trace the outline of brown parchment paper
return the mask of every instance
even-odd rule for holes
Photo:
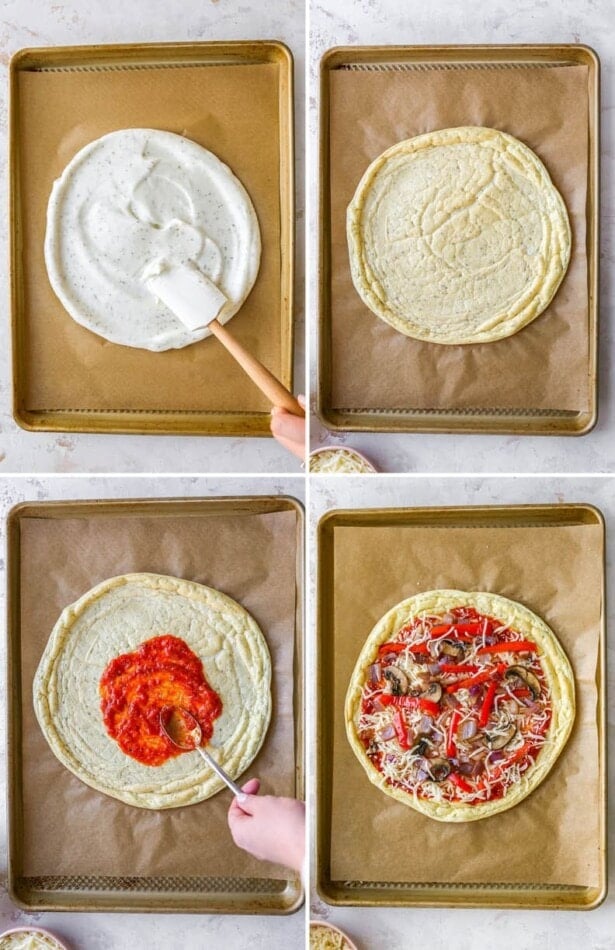
[[[585,410],[589,408],[589,336],[586,237],[588,158],[588,68],[576,66],[455,67],[374,71],[332,70],[330,78],[331,345],[332,407],[342,409],[500,409]],[[346,233],[346,209],[366,168],[384,150],[399,141],[433,130],[464,125],[483,125],[513,134],[533,149],[544,162],[568,209],[573,237],[571,260],[565,279],[550,306],[539,318],[510,338],[489,344],[443,346],[407,338],[375,316],[362,302],[351,281]]]
[[[59,763],[45,741],[32,708],[32,681],[44,647],[62,609],[104,578],[134,571],[149,571],[182,577],[212,586],[237,599],[256,619],[268,643],[273,665],[272,720],[262,749],[244,777],[260,776],[264,793],[295,795],[293,672],[296,584],[297,515],[291,511],[259,514],[214,513],[181,517],[91,517],[56,519],[24,518],[21,523],[21,626],[24,801],[23,875],[202,876],[209,877],[288,878],[288,871],[266,862],[259,862],[234,845],[225,819],[232,795],[227,789],[196,805],[157,812],[132,807],[89,788]]]
[[[26,409],[264,411],[270,405],[214,336],[182,349],[155,353],[110,343],[72,320],[52,291],[44,264],[44,240],[47,205],[52,185],[74,154],[89,142],[115,129],[150,126],[184,135],[214,152],[239,177],[254,203],[261,231],[262,249],[260,269],[252,292],[229,326],[234,336],[278,377],[283,371],[281,311],[279,66],[268,63],[244,65],[213,65],[43,72],[24,71],[19,74],[20,132],[19,145],[24,266],[24,396]]]
[[[548,884],[592,886],[599,884],[599,786],[596,670],[601,611],[602,528],[590,525],[536,528],[334,527],[335,694],[332,707],[334,716],[331,871],[333,880]],[[489,591],[517,600],[536,612],[554,629],[572,664],[577,688],[577,711],[573,732],[560,758],[542,784],[516,808],[468,825],[436,822],[383,794],[369,782],[346,737],[344,722],[344,697],[358,654],[373,625],[391,606],[420,591],[439,588]]]

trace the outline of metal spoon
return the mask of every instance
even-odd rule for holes
[[[246,794],[230,777],[227,773],[202,746],[202,730],[197,720],[189,711],[182,707],[164,707],[160,713],[160,724],[164,733],[170,741],[180,749],[187,751],[196,749],[207,763],[237,797]]]

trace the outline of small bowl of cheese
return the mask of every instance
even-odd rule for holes
[[[343,446],[330,446],[317,449],[311,452],[309,456],[309,472],[319,474],[371,474],[377,471],[373,464],[363,455],[355,449]]]
[[[69,950],[68,946],[48,930],[42,928],[30,926],[26,926],[11,929],[0,935],[0,950]]]
[[[317,920],[310,921],[310,935],[309,946],[310,950],[358,950],[356,944],[342,931],[332,924]]]

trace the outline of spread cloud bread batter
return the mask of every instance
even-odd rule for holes
[[[233,172],[210,151],[183,136],[157,129],[120,129],[89,143],[73,157],[53,186],[48,206],[45,245],[45,261],[51,286],[69,314],[78,323],[113,343],[156,351],[185,347],[211,334],[207,327],[194,332],[187,329],[167,306],[146,287],[145,275],[155,273],[160,263],[193,266],[227,297],[217,320],[225,324],[241,307],[256,280],[260,262],[261,244],[257,216],[248,193]]]
[[[488,343],[513,335],[541,314],[552,300],[566,272],[571,253],[571,231],[566,207],[545,166],[531,149],[517,138],[495,129],[471,126],[433,131],[395,144],[374,160],[363,175],[347,211],[347,233],[352,280],[357,291],[371,311],[404,335],[440,344]]]
[[[241,605],[219,591],[184,579],[142,572],[111,578],[94,587],[62,612],[45,647],[33,684],[33,701],[38,721],[51,749],[62,764],[87,785],[130,805],[157,810],[192,804],[208,798],[225,786],[195,751],[173,755],[157,765],[144,764],[122,750],[120,743],[110,736],[104,716],[116,715],[112,705],[101,708],[102,689],[109,673],[126,673],[134,657],[160,644],[168,654],[166,666],[156,674],[148,670],[147,696],[152,708],[146,711],[157,733],[159,707],[185,688],[186,669],[180,664],[184,654],[203,671],[208,691],[220,697],[207,750],[233,778],[238,778],[252,762],[264,741],[271,715],[271,660],[266,641],[255,621]],[[129,700],[139,699],[137,680],[133,686],[128,682]],[[112,685],[112,699],[123,681],[117,677]]]

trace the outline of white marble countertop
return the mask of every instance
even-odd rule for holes
[[[386,947],[415,950],[474,950],[478,947],[502,950],[569,950],[607,950],[615,944],[615,826],[611,823],[609,838],[610,879],[611,891],[604,904],[592,912],[565,912],[485,910],[423,909],[418,910],[334,908],[312,895],[312,917],[322,917],[346,930],[357,943],[359,950],[381,950]],[[310,489],[311,608],[310,617],[314,617],[314,589],[313,572],[316,522],[330,508],[348,508],[586,502],[596,505],[605,515],[608,531],[615,522],[615,478],[445,478],[380,478],[338,476],[312,479]],[[612,642],[608,648],[608,742],[612,744],[615,721],[615,659]],[[615,581],[615,549],[607,540],[607,586]],[[615,807],[615,762],[611,756],[609,771],[609,807]],[[615,606],[611,598],[606,625],[612,628],[615,617]],[[313,666],[314,630],[309,641],[308,669]],[[311,713],[307,735],[314,736],[313,717]],[[314,710],[314,696],[309,709]]]
[[[205,915],[60,914],[24,913],[10,903],[5,886],[6,862],[6,725],[4,714],[0,720],[0,790],[2,813],[0,824],[0,932],[11,927],[29,924],[47,927],[68,941],[72,950],[173,950],[291,950],[303,947],[304,909],[289,917]],[[25,500],[82,499],[165,497],[202,497],[212,495],[290,495],[304,502],[304,481],[293,477],[200,479],[194,478],[118,478],[98,477],[16,478],[0,478],[0,617],[5,618],[5,516],[12,506]],[[0,686],[0,708],[6,709],[5,652],[6,639],[3,629],[0,641],[0,664],[3,671]]]
[[[5,145],[7,129],[7,81],[9,57],[21,47],[227,39],[282,39],[291,49],[295,58],[296,158],[296,274],[295,383],[297,392],[304,392],[303,258],[304,103],[305,35],[303,0],[279,0],[265,5],[258,0],[183,0],[178,5],[161,0],[58,0],[52,3],[35,0],[0,0],[0,135],[2,142],[0,161],[0,218],[7,221],[7,158]],[[98,436],[89,434],[31,433],[19,429],[11,415],[10,346],[7,269],[8,254],[6,228],[0,229],[0,298],[5,302],[0,333],[0,472],[141,472],[299,472],[299,462],[270,438],[220,438],[141,436]]]
[[[521,0],[512,4],[499,0],[467,0],[457,3],[441,0],[313,0],[311,7],[309,68],[308,157],[309,179],[307,207],[309,260],[308,265],[311,389],[316,390],[316,330],[317,294],[316,265],[318,258],[317,223],[318,164],[317,157],[319,60],[328,47],[349,45],[507,43],[563,42],[588,44],[597,50],[602,62],[602,185],[600,399],[600,420],[591,434],[583,437],[456,436],[398,434],[328,433],[314,416],[311,429],[312,449],[325,444],[348,444],[365,453],[384,472],[446,471],[523,472],[602,472],[615,470],[615,389],[610,379],[615,363],[615,337],[612,321],[615,250],[615,132],[612,120],[614,103],[615,25],[611,0]]]

